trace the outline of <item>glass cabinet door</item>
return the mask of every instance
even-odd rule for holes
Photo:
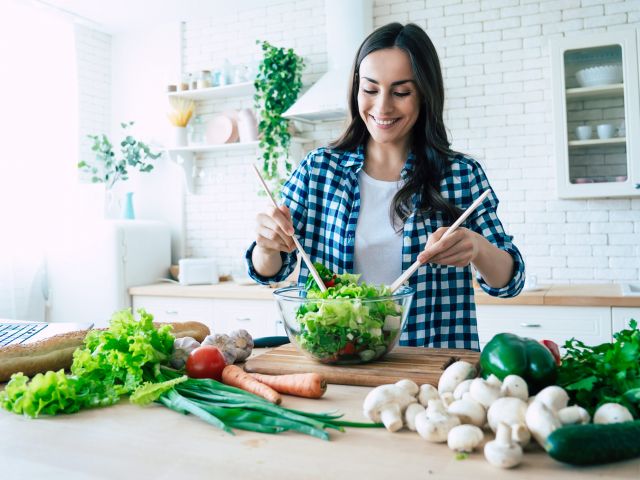
[[[640,104],[638,93],[638,61],[635,29],[618,33],[576,36],[562,39],[552,45],[555,134],[558,169],[558,194],[562,198],[614,197],[640,195],[640,190],[635,187],[640,181],[640,161],[637,157],[638,148],[636,144],[640,126],[639,114]]]

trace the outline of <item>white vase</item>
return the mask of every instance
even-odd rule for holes
[[[187,146],[187,131],[186,127],[182,127],[174,126],[174,146],[178,147],[182,147]]]
[[[112,188],[105,188],[104,207],[104,219],[111,220],[120,218],[122,209],[121,208],[121,202],[118,193]]]

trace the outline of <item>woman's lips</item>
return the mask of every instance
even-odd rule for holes
[[[398,121],[399,120],[398,118],[392,119],[378,119],[372,115],[370,115],[371,118],[376,126],[381,129],[389,129],[393,127]]]

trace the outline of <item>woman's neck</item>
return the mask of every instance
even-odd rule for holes
[[[400,179],[400,174],[405,164],[409,150],[408,145],[402,146],[387,144],[382,144],[369,140],[365,149],[364,171],[370,176],[376,179],[386,181],[394,181]]]

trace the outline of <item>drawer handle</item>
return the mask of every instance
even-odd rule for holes
[[[530,328],[541,328],[541,324],[523,323],[520,324],[521,327]]]
[[[166,310],[165,313],[169,315],[174,315],[178,314],[178,311],[176,310]]]
[[[249,317],[238,317],[237,316],[236,321],[245,322],[251,321],[251,318]]]

